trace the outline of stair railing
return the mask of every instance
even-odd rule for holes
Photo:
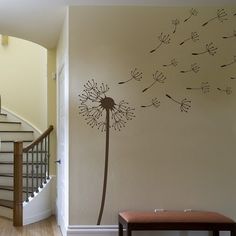
[[[50,179],[50,175],[49,171],[50,167],[50,134],[53,130],[53,126],[49,126],[49,127],[42,135],[29,145],[23,149],[23,141],[14,142],[14,193],[13,200],[14,198],[13,211],[13,226],[23,226],[23,201],[27,202],[34,197],[35,193],[39,193],[39,188],[43,188],[43,184],[46,184],[48,179]],[[23,199],[23,192],[25,196]]]

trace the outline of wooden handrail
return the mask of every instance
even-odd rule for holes
[[[38,144],[46,137],[52,132],[53,128],[53,127],[51,124],[48,129],[34,141],[29,145],[27,147],[23,148],[23,152],[27,152],[33,147]]]
[[[44,142],[46,150],[45,150],[47,154],[46,155],[47,162],[45,165],[45,184],[48,178],[49,180],[49,159],[50,155],[49,144],[49,136],[53,129],[53,128],[52,124],[44,133],[29,145],[27,147],[23,148],[23,141],[14,142],[14,193],[13,216],[13,225],[16,226],[22,226],[23,224],[23,198],[22,194],[23,184],[23,154],[25,153],[26,154],[26,158],[27,168],[28,170],[28,152],[32,153],[35,146],[38,153],[38,145],[40,144],[42,148],[43,142]],[[41,187],[43,183],[43,174],[41,171],[40,176],[40,185],[38,180],[39,176],[38,173],[38,169],[37,167],[36,174],[36,178],[37,184],[36,188]],[[42,162],[43,160],[41,155],[40,161],[37,153],[36,155],[36,165],[38,165],[39,161]],[[34,174],[32,171],[31,176],[33,182],[34,180]],[[27,189],[28,187],[28,172],[26,173],[27,179]],[[28,188],[27,190],[27,199],[28,197]],[[33,197],[34,196],[33,191],[31,197]],[[33,187],[32,188],[34,189],[34,185],[32,185]],[[33,160],[32,158],[32,162],[33,164]],[[32,167],[33,169],[33,165],[32,163]],[[41,166],[41,170],[42,172],[42,168]]]

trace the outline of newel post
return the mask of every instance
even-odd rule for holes
[[[22,226],[23,224],[23,204],[22,193],[22,189],[23,177],[22,179],[23,167],[22,163],[23,161],[23,142],[14,142],[14,195],[13,214],[13,225],[16,226]]]

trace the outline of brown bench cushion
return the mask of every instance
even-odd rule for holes
[[[129,211],[125,211],[127,212],[121,212],[119,215],[128,223],[166,223],[200,223],[233,223],[235,222],[231,219],[225,216],[218,213],[213,212],[197,211],[186,211],[188,212],[180,211],[172,211],[150,212],[142,212],[134,211],[136,212]]]

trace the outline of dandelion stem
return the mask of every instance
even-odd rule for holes
[[[132,80],[133,78],[133,77],[129,79],[126,81],[120,82],[117,84],[123,84],[128,82]]]
[[[160,42],[160,44],[154,49],[150,51],[150,53],[154,53],[162,44],[162,42]]]
[[[110,121],[109,113],[109,109],[106,109],[106,141],[105,154],[105,158],[104,175],[103,187],[102,198],[100,208],[99,214],[97,222],[97,225],[100,225],[103,213],[105,202],[106,194],[107,182],[108,170],[108,166],[109,148],[109,119]]]
[[[215,18],[212,18],[203,24],[202,26],[206,26],[207,24],[213,20],[214,20],[218,17],[213,17]]]
[[[196,53],[192,53],[192,55],[197,55],[204,54],[208,51],[203,51],[205,52]]]

